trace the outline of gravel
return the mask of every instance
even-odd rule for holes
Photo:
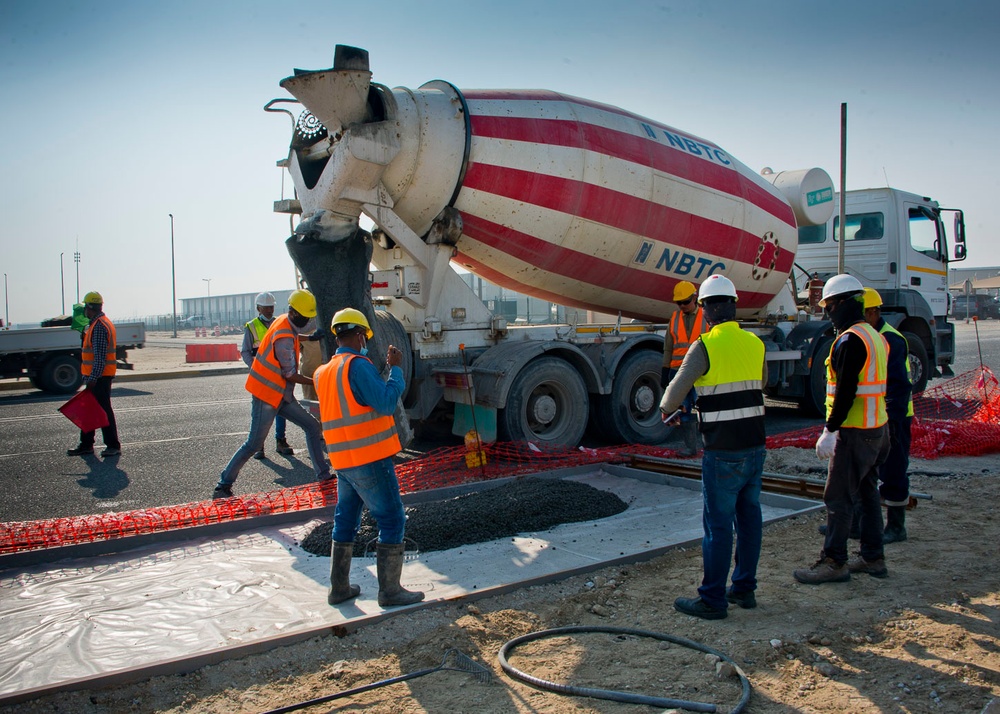
[[[442,501],[425,503],[406,507],[406,549],[429,552],[510,537],[520,533],[545,531],[559,524],[595,520],[618,514],[626,510],[629,506],[614,494],[577,482],[554,479],[523,478],[504,485]],[[299,545],[313,555],[329,556],[333,523],[329,522],[315,527]],[[365,509],[353,550],[357,557],[373,550],[378,533],[375,521]]]

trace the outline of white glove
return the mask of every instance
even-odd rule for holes
[[[833,457],[840,432],[829,432],[825,426],[824,429],[816,444],[816,450],[817,456],[821,459],[829,459]]]

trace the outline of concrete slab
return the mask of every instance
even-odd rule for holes
[[[330,632],[344,632],[412,609],[378,607],[374,558],[355,558],[351,579],[362,587],[361,597],[333,608],[326,604],[329,559],[307,553],[296,545],[321,521],[313,520],[227,534],[217,532],[183,541],[148,544],[134,550],[12,569],[0,574],[0,620],[9,635],[0,646],[0,703],[20,701],[50,691],[98,686],[193,669],[211,663]],[[700,482],[606,464],[546,474],[546,478],[570,478],[616,494],[630,505],[623,513],[598,521],[561,525],[548,531],[420,555],[405,563],[403,585],[427,592],[422,608],[461,598],[475,599],[616,564],[650,559],[680,545],[701,542]],[[815,510],[822,505],[803,498],[763,495],[765,522]],[[498,486],[499,482],[421,493],[418,500],[447,497],[461,491]]]

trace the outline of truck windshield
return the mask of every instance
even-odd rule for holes
[[[867,213],[847,215],[845,223],[845,237],[847,241],[862,240],[877,240],[882,238],[884,234],[884,215],[880,212]],[[839,216],[835,216],[833,227],[833,237],[835,241],[839,240]]]

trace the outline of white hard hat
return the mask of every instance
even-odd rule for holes
[[[824,285],[822,293],[822,298],[819,303],[820,307],[826,307],[826,302],[828,298],[842,296],[846,296],[863,293],[864,287],[857,278],[848,274],[838,274],[829,279]]]
[[[729,278],[721,275],[710,275],[701,285],[698,294],[698,302],[700,303],[707,298],[720,296],[731,297],[734,301],[738,300],[735,286]]]
[[[270,292],[262,292],[256,296],[255,304],[260,307],[274,307],[276,303],[275,298]]]

